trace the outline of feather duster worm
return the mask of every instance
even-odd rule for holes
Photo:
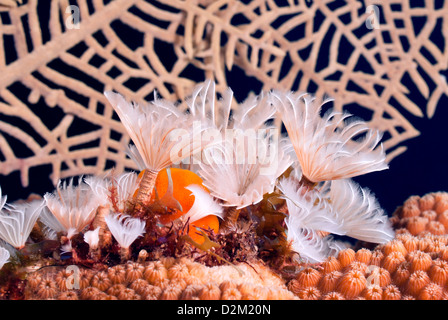
[[[128,148],[128,154],[134,160],[141,170],[145,170],[140,183],[140,187],[136,199],[136,203],[140,205],[145,205],[150,201],[154,187],[155,180],[159,171],[173,164],[178,163],[185,158],[202,150],[205,144],[199,143],[193,143],[205,128],[200,127],[196,133],[197,126],[193,126],[194,118],[186,114],[182,114],[173,104],[163,100],[156,99],[151,104],[144,106],[127,102],[122,95],[111,92],[105,92],[105,95],[119,116],[134,144]]]
[[[116,240],[119,244],[121,249],[121,256],[122,260],[126,260],[130,258],[130,252],[129,247],[138,237],[142,236],[145,232],[145,222],[137,218],[133,218],[127,215],[112,213],[105,217],[105,220],[109,229]]]
[[[13,246],[17,249],[23,248],[31,232],[34,225],[38,219],[45,202],[36,200],[30,203],[26,203],[4,206],[4,208],[0,210],[0,238]],[[6,199],[4,198],[3,205]]]
[[[357,120],[345,121],[350,115],[332,111],[327,112],[322,119],[320,115],[322,106],[316,99],[308,94],[283,93],[279,91],[272,91],[270,95],[270,101],[276,108],[285,126],[301,167],[304,178],[312,183],[349,178],[375,171],[383,170],[388,168],[385,159],[385,154],[381,145],[377,148],[381,138],[381,134],[368,128],[364,122]],[[357,138],[364,135],[362,139]]]
[[[70,237],[75,233],[81,232],[91,223],[94,218],[98,208],[104,200],[96,195],[88,185],[80,178],[77,187],[73,183],[73,179],[71,179],[69,183],[59,181],[56,191],[53,193],[47,193],[44,197],[46,205],[55,218],[56,218],[66,234]]]

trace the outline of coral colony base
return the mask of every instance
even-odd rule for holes
[[[388,168],[380,141],[382,135],[351,115],[331,110],[322,112],[327,102],[308,95],[274,91],[251,97],[236,108],[232,108],[233,98],[230,89],[218,100],[213,82],[208,81],[197,86],[186,102],[188,112],[180,112],[175,103],[157,99],[146,105],[130,103],[117,93],[105,92],[106,97],[115,109],[133,142],[126,150],[139,167],[140,172],[111,172],[104,176],[88,176],[59,182],[54,192],[9,204],[6,197],[0,195],[0,263],[1,299],[115,300],[160,299],[241,300],[276,299],[446,299],[448,287],[448,194],[442,192],[409,198],[389,219],[370,192],[349,178]],[[269,119],[280,117],[287,131],[284,137]],[[334,235],[356,239],[355,244],[336,239]]]

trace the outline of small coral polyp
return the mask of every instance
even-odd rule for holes
[[[240,104],[235,103],[230,88],[219,100],[216,95],[214,83],[208,81],[197,86],[185,103],[189,112],[180,111],[176,104],[158,98],[146,105],[131,103],[118,93],[105,93],[133,141],[125,151],[141,171],[117,173],[113,170],[106,175],[88,176],[59,182],[56,189],[40,198],[6,205],[7,198],[0,195],[0,299],[120,300],[255,299],[443,299],[447,298],[448,256],[446,229],[448,225],[448,196],[443,192],[411,197],[389,220],[371,192],[349,179],[356,176],[387,168],[381,142],[381,133],[371,130],[360,120],[345,122],[349,114],[332,111],[321,117],[321,107],[311,95],[275,91],[252,96]],[[271,124],[274,117],[281,119],[287,130],[287,136]],[[334,235],[349,237],[359,241],[352,245],[335,239]],[[233,130],[243,134],[229,136]]]

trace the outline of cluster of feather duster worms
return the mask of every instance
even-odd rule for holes
[[[22,203],[6,204],[6,197],[0,197],[0,237],[4,242],[0,252],[0,263],[14,262],[14,266],[25,267],[36,257],[44,258],[48,266],[54,261],[84,265],[99,271],[103,267],[132,269],[132,263],[145,256],[151,261],[166,257],[189,257],[210,265],[221,265],[241,271],[236,265],[240,262],[255,263],[273,258],[271,265],[280,271],[289,264],[320,263],[330,257],[347,252],[347,243],[333,239],[333,235],[345,236],[371,243],[383,244],[393,239],[394,231],[387,216],[369,190],[358,185],[350,178],[387,168],[380,133],[349,114],[331,109],[324,113],[323,108],[329,101],[320,101],[308,94],[274,91],[250,97],[241,104],[235,103],[230,88],[218,99],[213,81],[206,81],[196,87],[190,97],[183,102],[187,107],[184,111],[174,103],[156,98],[146,106],[129,102],[119,94],[108,91],[105,95],[127,130],[132,141],[125,151],[138,167],[140,172],[109,173],[102,176],[89,176],[60,182],[54,192],[45,194],[44,198]],[[44,288],[30,289],[33,297],[54,298],[62,290],[50,280]],[[282,135],[280,129],[272,124],[273,118],[280,118],[288,134]],[[110,296],[111,285],[107,289],[91,283],[92,290]],[[129,293],[142,296],[142,291],[117,283]],[[107,284],[114,283],[103,270],[91,278],[102,276]]]

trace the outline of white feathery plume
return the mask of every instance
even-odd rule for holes
[[[44,206],[44,201],[35,200],[29,203],[25,203],[10,205],[8,205],[0,211],[0,237],[8,243],[15,247],[17,249],[23,248]]]
[[[234,134],[237,130],[247,135],[248,131],[254,132],[259,129],[267,129],[265,123],[275,115],[275,109],[269,102],[266,96],[261,95],[257,96],[252,94],[241,104],[233,103],[233,91],[228,87],[219,100],[216,96],[215,85],[214,81],[208,80],[203,83],[196,86],[191,96],[186,101],[193,118],[201,122],[206,124],[207,128],[203,133],[201,142],[204,146],[204,149],[200,155],[196,154],[188,159],[190,162],[189,169],[194,172],[198,172],[200,169],[198,163],[207,158],[203,153],[207,152],[207,148],[225,143],[224,140],[228,139],[229,134]],[[232,105],[236,106],[232,111]],[[233,113],[231,117],[231,110]]]
[[[0,269],[2,269],[4,265],[5,264],[9,262],[10,254],[10,252],[6,249],[2,247],[0,247]]]
[[[69,185],[65,180],[63,183],[59,181],[55,192],[45,194],[44,197],[47,207],[60,223],[66,233],[71,229],[76,230],[76,232],[80,232],[91,223],[95,216],[97,209],[101,204],[103,200],[97,197],[90,187],[79,178],[78,186],[73,186],[73,179],[70,179]]]
[[[206,160],[200,163],[199,175],[203,178],[203,185],[207,187],[213,196],[224,201],[223,206],[230,206],[240,209],[249,205],[257,203],[263,199],[263,195],[273,191],[277,178],[287,169],[292,162],[291,158],[283,152],[284,146],[283,142],[272,141],[272,136],[266,136],[264,137],[256,137],[254,141],[248,141],[245,136],[242,144],[237,141],[235,145],[233,140],[226,140],[222,145],[212,147],[205,152]]]
[[[230,125],[230,117],[233,95],[233,91],[229,88],[224,92],[222,98],[218,100],[215,89],[215,82],[208,80],[195,86],[191,95],[184,100],[187,106],[192,118],[206,128],[200,137],[200,141],[194,142],[203,145],[202,151],[193,153],[189,157],[184,159],[178,166],[196,173],[200,169],[199,164],[204,157],[203,154],[208,147],[220,144],[223,138],[224,132]]]
[[[365,188],[361,188],[358,184],[353,181],[347,180],[336,180],[331,182],[329,194],[329,199],[333,208],[337,213],[339,222],[346,235],[363,241],[375,243],[384,243],[394,238],[394,232],[387,215],[385,215],[383,210],[369,190]]]
[[[256,130],[265,127],[266,120],[267,121],[275,116],[276,110],[274,106],[270,103],[268,95],[262,93],[258,96],[254,95],[255,94],[250,94],[247,99],[240,104],[235,109],[233,113],[232,120],[233,128],[238,129],[252,129]]]
[[[288,209],[288,215],[286,218],[287,224],[295,230],[305,229],[313,232],[322,231],[328,232],[334,234],[343,235],[346,233],[339,223],[337,215],[328,204],[324,201],[319,193],[314,190],[310,190],[306,187],[298,185],[294,179],[287,178],[279,181],[278,188],[284,194],[280,197],[285,198]]]
[[[106,176],[100,176],[92,175],[90,176],[84,177],[84,183],[88,185],[95,196],[98,200],[99,205],[104,206],[108,205],[108,199],[110,183]]]
[[[94,230],[90,230],[84,233],[84,241],[89,244],[90,249],[94,249],[98,248],[99,240],[99,235],[100,227],[98,227]]]
[[[195,199],[193,205],[190,209],[186,214],[182,216],[182,219],[188,219],[189,223],[192,223],[205,217],[211,215],[215,215],[223,219],[223,210],[222,206],[215,201],[212,196],[199,185],[190,185],[185,188],[193,193],[189,196],[194,196]]]
[[[45,206],[42,211],[39,217],[40,222],[42,222],[48,230],[46,231],[50,234],[52,234],[52,231],[56,233],[62,232],[66,230],[65,229],[55,216],[51,213],[47,206]]]
[[[286,93],[275,91],[270,93],[270,101],[276,108],[286,128],[301,167],[304,177],[313,182],[317,182],[348,178],[365,174],[370,172],[383,170],[389,168],[385,162],[385,154],[380,140],[382,136],[378,131],[370,129],[365,122],[358,120],[345,121],[352,115],[335,111],[327,112],[322,118],[320,114],[322,106],[327,100],[320,104],[313,96],[304,93],[300,94]],[[356,139],[362,135],[363,139]]]
[[[115,186],[116,190],[116,201],[119,207],[120,211],[123,211],[126,203],[133,196],[139,185],[139,179],[137,173],[130,171],[132,172],[124,172],[117,175],[111,174],[103,178],[94,176],[89,176],[84,179],[85,183],[89,185],[96,196],[103,201],[101,205],[110,205],[111,186]]]
[[[144,165],[144,169],[149,169],[157,172],[175,163],[179,163],[183,159],[200,150],[201,146],[193,146],[192,132],[193,127],[192,122],[193,118],[181,113],[173,104],[157,98],[149,104],[144,106],[134,103],[128,103],[122,95],[107,90],[104,94],[114,108],[132,140],[135,146],[128,149],[130,156],[140,167]],[[182,134],[186,134],[185,139],[177,140]],[[179,152],[171,152],[174,147],[178,148]]]
[[[45,238],[49,240],[56,240],[58,239],[58,235],[56,231],[45,225],[44,225],[42,229],[42,231],[44,235]]]
[[[209,128],[221,131],[228,128],[229,126],[233,94],[232,90],[229,88],[224,92],[221,99],[216,99],[215,82],[208,80],[194,87],[192,94],[185,100],[185,102],[194,119],[207,123]]]
[[[106,224],[114,237],[119,244],[121,248],[127,249],[137,238],[145,233],[145,222],[137,218],[133,218],[129,215],[113,213],[111,213],[105,217]]]
[[[112,178],[113,179],[113,183],[116,187],[117,204],[118,204],[120,210],[123,211],[127,202],[127,201],[131,200],[133,196],[139,185],[139,181],[138,174],[134,172],[126,172]]]
[[[322,237],[314,231],[304,228],[297,228],[297,224],[301,223],[294,220],[297,219],[293,216],[285,219],[287,230],[287,239],[291,244],[292,250],[299,255],[295,258],[300,262],[306,262],[313,263],[322,262],[334,253],[331,243],[331,237]]]
[[[109,91],[104,93],[106,97],[117,113],[133,142],[135,146],[129,146],[126,153],[135,161],[141,170],[145,170],[140,182],[140,187],[135,200],[138,209],[145,205],[150,201],[153,191],[156,178],[159,171],[172,165],[178,165],[183,160],[201,152],[205,146],[200,140],[202,133],[210,122],[195,121],[199,119],[187,113],[181,113],[174,104],[157,98],[149,104],[145,106],[127,102],[122,95]]]

